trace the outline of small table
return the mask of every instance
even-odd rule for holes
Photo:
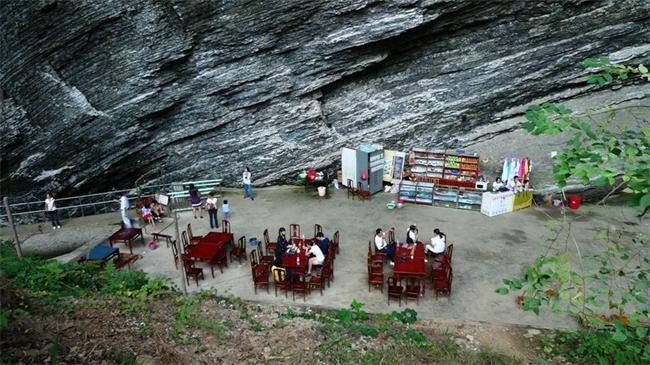
[[[106,246],[96,246],[86,255],[85,259],[89,261],[101,261],[102,265],[108,262],[112,259],[115,259],[119,257],[119,250],[120,249]]]
[[[201,238],[197,244],[189,245],[185,253],[188,257],[194,260],[204,262],[209,262],[214,260],[220,252],[226,248],[228,243],[232,242],[234,236],[230,233],[218,232],[210,232]]]
[[[142,241],[142,245],[146,245],[142,233],[142,229],[138,228],[122,228],[109,237],[109,243],[112,248],[114,242],[122,242],[128,245],[131,254],[133,254],[132,245],[133,241],[139,237]]]

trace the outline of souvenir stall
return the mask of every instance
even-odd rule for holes
[[[456,149],[441,149],[430,151],[422,149],[412,149],[408,155],[408,177],[400,182],[399,195],[400,201],[414,203],[461,209],[480,210],[482,190],[477,189],[478,177],[480,172],[478,154]]]
[[[482,213],[489,216],[494,216],[530,207],[532,205],[533,195],[529,185],[529,179],[532,168],[532,162],[529,158],[509,157],[504,159],[503,170],[501,177],[504,187],[497,191],[487,193],[483,194],[481,208]]]

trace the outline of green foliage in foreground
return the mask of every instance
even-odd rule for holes
[[[647,353],[644,357],[639,354],[639,349],[644,348],[644,336],[628,340],[626,344],[622,346],[620,341],[612,341],[611,334],[609,331],[600,330],[590,331],[581,330],[573,332],[558,332],[552,342],[548,341],[543,341],[544,347],[551,349],[551,354],[560,355],[573,362],[584,364],[646,364],[650,363],[650,358]],[[639,332],[644,332],[647,336],[647,330],[639,328]]]
[[[618,187],[626,185],[626,192],[633,194],[628,203],[633,206],[639,206],[642,211],[646,211],[650,206],[650,127],[644,127],[639,130],[626,128],[617,118],[617,109],[648,109],[648,105],[640,105],[619,108],[606,105],[597,110],[589,110],[584,113],[578,114],[564,105],[552,103],[544,103],[529,108],[525,116],[527,121],[521,126],[533,135],[570,133],[572,137],[567,143],[567,147],[554,157],[555,163],[553,170],[555,180],[561,188],[566,186],[568,178],[576,178],[586,185],[592,183],[598,186],[615,186],[617,177],[622,180]],[[645,81],[650,81],[650,75],[646,67],[641,64],[637,67],[613,64],[605,57],[595,59],[587,59],[581,64],[585,67],[598,69],[587,78],[587,83],[603,85],[619,80],[623,81],[634,75]]]

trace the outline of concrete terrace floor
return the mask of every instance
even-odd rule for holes
[[[276,298],[272,286],[268,295],[264,289],[254,295],[249,262],[231,263],[222,273],[216,268],[215,279],[211,277],[209,267],[203,265],[206,278],[198,286],[191,280],[188,291],[215,288],[220,295],[231,294],[246,300],[265,303],[306,305],[330,308],[345,308],[355,299],[366,304],[366,309],[373,312],[383,312],[400,309],[394,300],[387,306],[387,294],[375,289],[368,291],[366,262],[368,242],[372,237],[376,228],[396,227],[398,238],[403,241],[408,225],[414,223],[418,225],[421,241],[430,240],[432,229],[440,228],[454,245],[453,267],[454,275],[451,298],[435,297],[429,283],[426,294],[417,303],[410,301],[408,306],[416,309],[420,317],[445,321],[480,321],[503,324],[514,324],[553,328],[570,328],[578,326],[571,317],[555,315],[542,311],[539,316],[518,309],[513,295],[500,295],[495,293],[495,288],[503,286],[501,279],[518,275],[524,264],[529,263],[546,248],[546,240],[551,233],[545,226],[548,215],[559,216],[559,209],[536,207],[495,217],[487,217],[478,212],[407,204],[400,210],[386,210],[385,203],[394,199],[396,195],[380,193],[367,201],[347,200],[345,190],[334,191],[328,199],[318,199],[314,193],[305,193],[303,188],[280,188],[255,189],[256,201],[246,200],[239,194],[227,193],[225,198],[229,200],[233,211],[232,230],[236,239],[242,236],[262,238],[264,228],[269,228],[271,240],[275,241],[278,228],[297,222],[306,236],[313,236],[313,223],[320,223],[329,238],[338,229],[341,239],[341,251],[334,262],[335,280],[322,296],[318,291],[312,292],[305,303],[300,297],[295,301],[280,294]],[[574,220],[573,228],[582,250],[588,251],[591,239],[598,228],[612,224],[623,226],[625,221],[638,221],[634,210],[624,207],[584,206],[568,213]],[[158,250],[150,251],[138,245],[134,246],[134,252],[143,253],[144,258],[134,265],[134,269],[140,269],[154,276],[166,275],[180,288],[180,272],[175,269],[170,251],[163,243]],[[181,229],[191,222],[195,234],[202,235],[209,231],[209,221],[206,213],[203,219],[193,219],[190,211],[178,214]],[[116,213],[112,215],[102,215],[82,218],[89,224],[113,226],[119,219]],[[167,226],[163,232],[174,236],[174,228],[169,218],[154,228],[156,232]],[[633,229],[646,233],[650,232],[646,219]],[[73,222],[65,223],[63,229],[53,234],[63,234],[66,227],[77,226]],[[387,277],[391,272],[391,266],[385,265]],[[150,236],[145,234],[146,241],[150,242]],[[117,245],[124,251],[124,245]]]

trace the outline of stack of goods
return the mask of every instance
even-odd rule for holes
[[[479,158],[477,154],[470,154],[460,150],[453,150],[449,149],[428,151],[421,149],[414,149],[409,152],[409,162],[411,174],[419,181],[433,182],[440,185],[466,187],[473,188],[478,177],[479,173]]]
[[[513,210],[514,202],[514,198],[515,194],[511,192],[503,192],[501,193],[484,193],[482,196],[481,213],[490,217],[514,211]]]
[[[424,204],[431,205],[433,202],[433,192],[434,184],[432,183],[403,180],[400,184],[399,192],[399,196],[400,202],[408,202],[420,204]]]

